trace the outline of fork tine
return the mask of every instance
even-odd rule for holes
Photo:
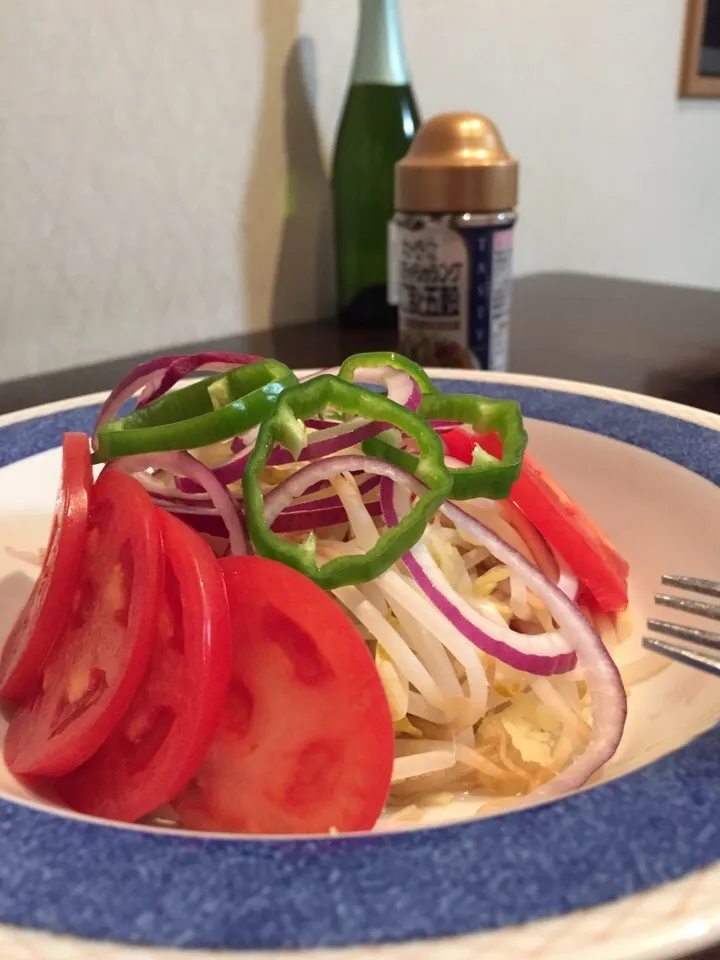
[[[720,677],[720,659],[712,655],[690,649],[670,641],[652,637],[643,637],[642,643],[645,648],[663,655],[680,663],[694,667]]]
[[[720,650],[720,633],[681,625],[666,621],[654,619],[648,619],[647,626],[649,630],[666,635],[689,641],[708,648]]]
[[[720,598],[720,581],[711,580],[679,575],[663,575],[661,581],[664,585],[682,589],[690,590],[703,595]]]
[[[707,602],[688,599],[667,594],[659,594],[654,598],[657,604],[674,609],[720,621],[720,604],[712,604]]]

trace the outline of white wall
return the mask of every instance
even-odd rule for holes
[[[345,85],[356,17],[355,0],[161,0],[0,0],[0,379],[190,340],[308,318],[332,308],[332,279],[328,189],[323,170]],[[720,103],[678,103],[675,91],[684,1],[669,0],[403,0],[405,35],[424,114],[453,109],[479,110],[494,117],[523,166],[518,272],[568,269],[720,288]]]

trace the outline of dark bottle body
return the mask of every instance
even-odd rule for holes
[[[333,165],[334,218],[339,323],[348,328],[395,328],[397,320],[396,308],[388,304],[387,288],[388,270],[388,227],[394,212],[394,167],[405,155],[420,124],[420,117],[405,66],[395,0],[361,0],[361,21],[353,75],[337,136]]]

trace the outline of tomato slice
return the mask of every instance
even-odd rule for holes
[[[627,561],[621,556],[601,529],[569,495],[531,456],[526,453],[520,474],[511,491],[510,499],[563,558],[584,586],[583,596],[589,597],[593,606],[603,612],[615,612],[626,609],[628,602],[627,582],[629,569]],[[442,436],[448,454],[464,462],[471,462],[474,448],[478,445],[495,456],[502,454],[498,435],[484,436],[472,435],[462,429],[455,429]]]
[[[160,513],[164,555],[164,590],[161,595],[155,640],[149,665],[127,711],[100,748],[83,766],[54,782],[60,799],[82,813],[128,822],[136,821],[169,801],[185,788],[204,758],[217,727],[228,688],[231,660],[230,623],[222,573],[210,547],[194,532],[168,513]]]
[[[27,601],[5,643],[0,660],[0,697],[13,700],[22,699],[37,691],[43,662],[67,623],[87,533],[89,496],[92,483],[92,472],[89,439],[85,434],[71,433],[63,437],[61,479],[49,541],[39,576]]]
[[[67,773],[88,759],[100,746],[126,710],[140,682],[148,662],[155,631],[161,558],[161,544],[158,516],[149,496],[139,482],[114,470],[104,470],[91,493],[89,529],[67,629],[56,642],[43,667],[41,689],[34,698],[24,703],[12,717],[5,740],[4,753],[7,766],[13,774],[55,776]]]
[[[477,435],[460,428],[454,428],[441,434],[442,441],[447,455],[459,461],[469,464],[472,462],[475,448],[477,445],[481,445],[486,438]]]
[[[303,575],[275,561],[258,557],[220,559],[227,591],[233,635],[233,662],[230,690],[215,739],[192,783],[172,804],[183,823],[189,828],[259,834],[325,833],[333,829],[352,831],[372,828],[382,810],[389,790],[394,754],[394,734],[387,701],[370,653],[356,628],[334,599]]]

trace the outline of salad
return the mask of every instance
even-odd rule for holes
[[[8,769],[30,786],[79,812],[125,822],[143,821],[191,829],[260,834],[312,834],[367,830],[388,819],[412,824],[460,794],[477,800],[478,809],[555,797],[583,785],[615,754],[625,725],[627,673],[621,676],[622,642],[629,636],[628,565],[594,522],[528,453],[521,411],[515,402],[440,392],[421,367],[393,352],[350,356],[339,369],[301,378],[277,360],[228,353],[165,357],[139,366],[120,382],[101,408],[92,437],[68,433],[63,439],[61,481],[50,538],[34,589],[1,651],[0,692],[11,716],[3,748]]]

